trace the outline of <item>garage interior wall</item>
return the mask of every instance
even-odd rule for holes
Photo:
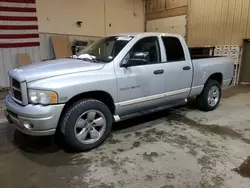
[[[10,48],[0,48],[0,87],[9,87],[9,79],[6,73],[10,70],[17,67],[17,53],[28,53],[30,56],[33,63],[41,60],[50,59],[54,57],[53,51],[50,39],[51,35],[56,35],[67,36],[71,42],[75,39],[82,40],[95,40],[103,36],[113,34],[128,32],[143,32],[145,24],[144,18],[145,18],[144,9],[145,11],[143,0],[36,0],[36,6],[38,21],[40,41],[40,46],[36,47]],[[82,21],[82,27],[77,27],[76,22],[78,21]]]
[[[146,3],[146,27],[147,31],[152,32],[165,32],[179,34],[184,37],[186,37],[187,14],[187,0],[148,0]]]
[[[210,45],[210,46],[221,45],[241,45],[244,38],[250,38],[250,12],[249,8],[250,4],[250,0],[188,0],[188,42],[189,46],[198,47]]]
[[[52,0],[36,0],[37,6],[37,10],[39,26],[39,31],[43,33],[54,33],[76,35],[99,36],[103,36],[123,32],[142,32],[144,29],[144,21],[143,4],[142,0]],[[77,28],[76,22],[78,21],[82,21],[82,26]]]

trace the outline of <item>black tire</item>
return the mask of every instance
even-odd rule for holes
[[[72,150],[77,151],[86,151],[91,150],[97,147],[105,141],[108,135],[111,131],[113,122],[112,114],[109,109],[105,104],[100,101],[92,99],[84,99],[73,104],[69,107],[61,118],[60,122],[59,123],[59,129],[61,132],[63,136],[65,142]],[[101,112],[102,112],[105,117],[106,121],[106,128],[102,136],[96,142],[92,143],[85,144],[81,142],[76,138],[75,133],[75,127],[74,127],[77,120],[81,115],[83,113],[89,110],[97,110]]]
[[[200,110],[207,111],[211,111],[215,109],[216,109],[220,102],[221,96],[221,86],[219,82],[215,80],[209,79],[205,84],[205,85],[201,94],[196,98],[197,104],[199,106]],[[209,105],[208,98],[209,91],[211,87],[214,87],[212,86],[217,86],[219,90],[219,99],[217,103],[213,106]]]

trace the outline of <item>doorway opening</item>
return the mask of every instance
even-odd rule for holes
[[[243,83],[250,84],[250,39],[244,39],[243,42],[243,50],[241,63],[240,76],[240,80],[239,78],[240,83]]]

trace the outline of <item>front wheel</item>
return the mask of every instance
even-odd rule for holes
[[[221,86],[218,81],[214,80],[208,80],[206,83],[202,92],[198,97],[197,95],[197,103],[201,110],[206,111],[211,111],[215,109],[219,104],[221,97]]]
[[[60,129],[66,142],[73,150],[80,151],[85,151],[93,149],[97,147],[104,142],[111,130],[113,121],[112,119],[112,115],[108,107],[103,103],[97,100],[91,99],[87,99],[78,102],[74,104],[70,107],[62,118],[60,122]]]

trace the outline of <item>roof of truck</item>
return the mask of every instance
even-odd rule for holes
[[[133,33],[123,33],[115,35],[116,36],[143,36],[141,37],[146,36],[173,36],[177,37],[181,35],[167,33],[155,32],[135,32]]]

